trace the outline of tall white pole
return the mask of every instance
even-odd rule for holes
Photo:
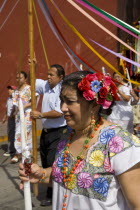
[[[19,104],[20,120],[21,135],[22,149],[22,161],[23,165],[27,159],[30,163],[31,161],[31,155],[29,150],[28,149],[26,142],[27,138],[26,125],[24,114],[24,110],[22,101],[20,97],[19,98]],[[25,210],[32,210],[31,192],[30,187],[30,182],[28,181],[26,182],[24,182],[24,198],[25,206]]]

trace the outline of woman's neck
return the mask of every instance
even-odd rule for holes
[[[76,136],[83,137],[81,136],[85,137],[89,136],[92,132],[96,124],[99,123],[100,117],[98,116],[94,116],[94,118],[95,122],[93,123],[91,122],[87,125],[81,129],[75,129],[75,132]]]
[[[28,84],[24,83],[26,84],[21,85],[19,88],[20,91],[24,89],[24,87]]]

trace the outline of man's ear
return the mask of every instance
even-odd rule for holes
[[[64,78],[64,77],[65,76],[61,75],[59,76],[62,81]]]

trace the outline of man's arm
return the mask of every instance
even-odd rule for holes
[[[2,120],[2,124],[4,124],[6,122],[7,118],[7,112],[6,112]]]
[[[54,110],[53,110],[46,112],[42,113],[38,111],[33,111],[30,113],[31,117],[31,118],[35,119],[48,118],[48,119],[57,118],[61,117],[63,114]]]

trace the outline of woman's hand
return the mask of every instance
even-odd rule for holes
[[[40,167],[36,164],[32,164],[31,167],[31,172],[29,176],[25,173],[25,169],[23,164],[21,162],[19,165],[19,172],[18,170],[19,174],[19,177],[21,181],[20,188],[21,189],[23,189],[23,182],[28,181],[30,181],[32,183],[38,183],[40,179],[41,179],[43,175],[43,171],[44,169]]]

